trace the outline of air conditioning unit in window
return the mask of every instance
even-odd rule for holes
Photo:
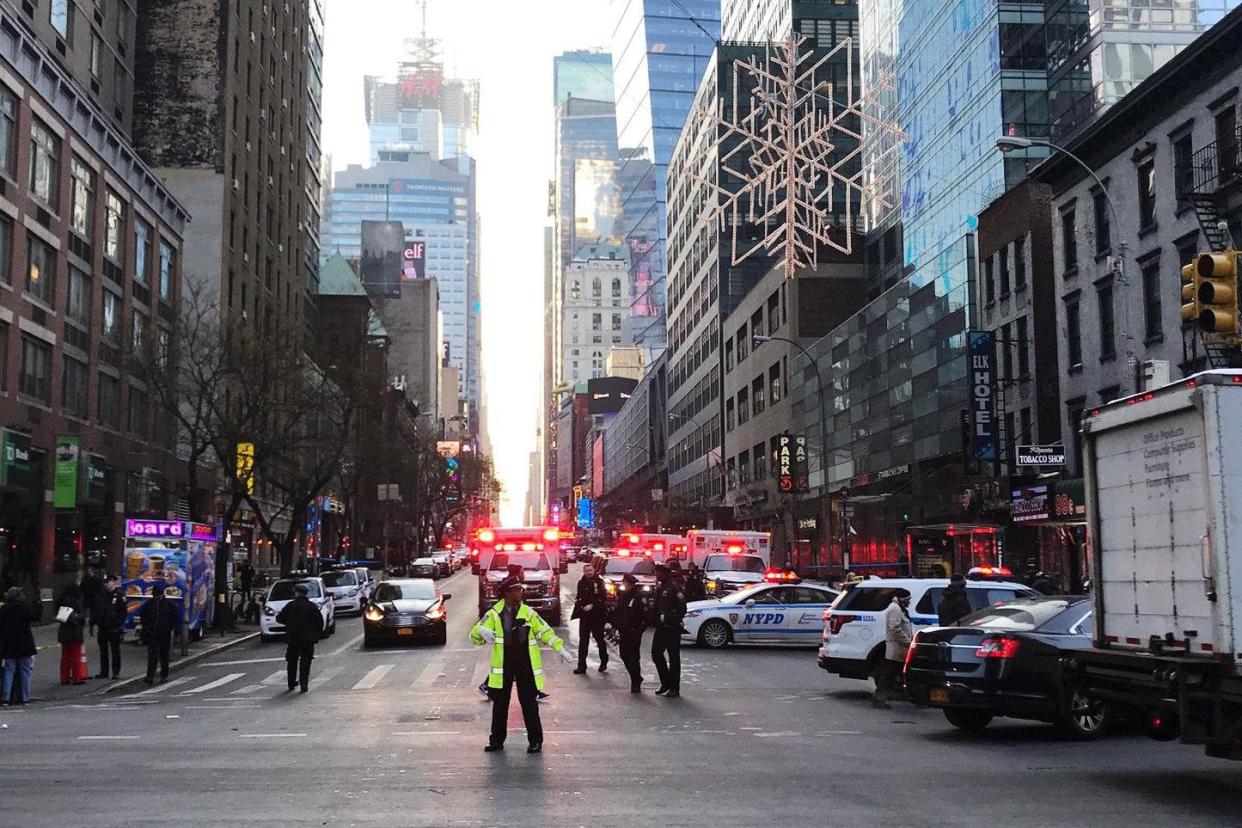
[[[232,189],[237,192],[240,188],[239,180],[233,177],[232,182]]]

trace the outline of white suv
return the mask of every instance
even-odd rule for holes
[[[937,610],[949,579],[887,579],[871,578],[847,587],[825,612],[821,647],[818,653],[819,667],[845,678],[869,679],[884,656],[885,640],[883,612],[891,603],[896,590],[903,588],[911,593],[910,614],[914,631],[939,624]],[[1017,583],[998,581],[967,580],[966,590],[972,609],[978,609],[1017,597],[1039,595],[1034,590]]]
[[[304,583],[308,588],[308,599],[320,609],[326,635],[332,635],[335,631],[335,615],[332,597],[319,577],[291,577],[275,581],[268,591],[260,618],[260,640],[266,642],[284,634],[285,628],[276,622],[276,617],[281,609],[296,597],[295,586]]]

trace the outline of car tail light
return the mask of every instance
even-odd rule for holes
[[[1019,639],[1006,636],[985,637],[975,652],[976,657],[988,659],[1009,659],[1015,656],[1021,643]]]
[[[919,634],[916,633],[909,646],[906,653],[903,666],[903,675],[908,669],[911,661],[914,655],[919,642]]]
[[[838,634],[845,624],[857,620],[857,616],[845,614],[835,614],[828,618],[830,634]]]

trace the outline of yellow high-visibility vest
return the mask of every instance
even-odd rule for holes
[[[492,646],[487,684],[490,688],[503,688],[504,662],[504,629],[500,614],[506,608],[502,599],[485,613],[471,629],[469,635],[471,642],[477,646],[487,643],[479,631],[485,626],[495,634],[495,642]],[[529,628],[529,657],[537,689],[542,692],[544,685],[542,662],[539,645],[542,644],[559,653],[563,648],[563,641],[556,636],[551,626],[531,608],[522,603],[518,608],[515,618],[526,621]]]

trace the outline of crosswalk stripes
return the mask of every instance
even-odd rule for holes
[[[182,691],[179,695],[183,696],[203,693],[217,688],[233,682],[240,678],[244,677],[246,673],[231,673],[222,677],[203,685],[187,690]]]
[[[276,686],[287,680],[287,669],[282,669],[276,671],[265,678],[261,682],[261,686]]]
[[[186,676],[171,680],[164,684],[133,694],[132,697],[143,697],[160,693],[182,686],[195,679],[195,676]]]
[[[332,679],[344,670],[344,666],[335,666],[322,671],[317,675],[312,674],[309,686],[312,689],[320,687]]]
[[[255,693],[266,688],[261,683],[257,683],[244,686],[240,688],[231,691],[229,695],[247,695]]]
[[[430,688],[441,674],[445,672],[445,664],[443,660],[436,660],[429,664],[422,670],[412,686],[412,689],[423,689]]]
[[[374,688],[395,666],[394,664],[383,664],[372,669],[351,688],[353,690],[365,690]]]

